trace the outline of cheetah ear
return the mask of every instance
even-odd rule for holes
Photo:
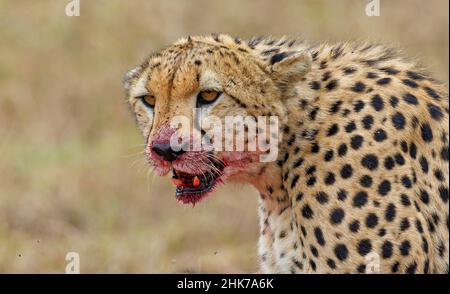
[[[143,69],[142,66],[138,66],[130,70],[124,75],[123,80],[123,86],[125,90],[125,93],[128,94],[128,92],[130,89],[132,81],[139,76]]]
[[[282,84],[285,84],[299,80],[310,70],[312,62],[312,58],[310,53],[306,51],[293,51],[289,52],[283,52],[273,55],[269,61],[268,70],[276,81]]]

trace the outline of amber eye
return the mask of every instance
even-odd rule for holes
[[[215,101],[221,94],[222,93],[217,91],[211,90],[204,90],[199,93],[197,99],[197,106],[200,106],[209,104]]]
[[[150,108],[154,108],[156,100],[156,98],[152,95],[143,95],[136,98],[139,99],[143,102],[143,104],[146,106]]]

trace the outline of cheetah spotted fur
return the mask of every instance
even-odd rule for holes
[[[263,273],[369,273],[374,260],[378,264],[380,273],[449,273],[449,183],[448,91],[446,86],[432,78],[428,73],[396,51],[379,45],[349,43],[310,45],[302,41],[285,39],[255,38],[247,40],[217,34],[209,36],[185,38],[165,49],[152,55],[127,74],[124,81],[127,99],[148,146],[159,140],[171,117],[180,114],[189,115],[199,90],[212,85],[223,93],[209,111],[220,118],[230,114],[245,114],[257,117],[274,115],[280,118],[281,139],[277,161],[265,163],[247,159],[245,166],[233,164],[239,160],[217,151],[216,158],[228,158],[227,180],[252,184],[259,192],[259,209],[260,231],[259,246],[260,268]],[[148,147],[146,152],[157,173],[163,175],[179,163],[156,159]],[[157,101],[152,110],[137,98],[142,89],[151,93]],[[184,165],[196,159],[184,157]]]

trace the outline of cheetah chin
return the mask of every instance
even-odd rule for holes
[[[198,173],[192,172],[190,173],[172,168],[172,181],[176,187],[176,192],[175,192],[177,200],[185,204],[189,203],[194,204],[205,198],[206,196],[210,195],[223,180],[224,174],[223,175],[224,165],[219,164],[215,164],[214,168]]]
[[[175,191],[176,199],[183,204],[190,204],[194,205],[215,192],[218,187],[226,182],[228,178],[239,177],[240,173],[248,169],[254,161],[254,154],[247,154],[239,152],[226,152],[221,160],[214,158],[210,163],[200,167],[192,168],[189,163],[181,162],[182,163],[177,162],[172,165],[172,182],[176,187]],[[187,164],[190,168],[186,168]]]

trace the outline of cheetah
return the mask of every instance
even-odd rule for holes
[[[449,105],[447,87],[434,79],[414,62],[404,58],[399,51],[375,44],[340,43],[311,45],[300,40],[265,38],[239,39],[221,33],[207,36],[189,36],[152,55],[125,75],[124,86],[127,100],[146,143],[145,154],[154,171],[161,176],[171,172],[176,188],[175,197],[181,202],[194,204],[212,193],[218,185],[228,182],[248,183],[258,189],[260,234],[258,245],[260,271],[264,273],[449,273],[449,142],[448,129]],[[255,155],[258,151],[177,150],[171,147],[170,138],[175,132],[169,121],[178,115],[186,116],[195,126],[193,108],[207,109],[207,114],[222,118],[227,115],[274,116],[279,118],[278,156],[272,162],[261,162]],[[204,129],[194,128],[194,132],[204,134]]]

